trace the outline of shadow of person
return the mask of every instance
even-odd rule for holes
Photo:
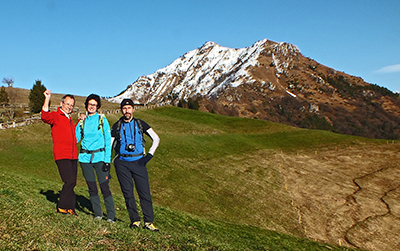
[[[93,214],[94,210],[93,212],[92,206],[90,200],[85,197],[81,195],[76,195],[76,210],[88,214]],[[48,191],[40,190],[40,194],[45,195],[47,200],[55,204],[56,209],[57,207],[60,196],[60,192],[56,193],[52,190],[46,190]]]
[[[86,212],[87,214],[94,214],[94,212],[90,200],[85,197],[81,195],[76,195],[76,209],[82,212]],[[91,212],[89,213],[87,213],[87,211]],[[86,208],[87,210],[85,210]]]
[[[57,205],[59,200],[60,194],[60,193],[55,194],[53,190],[48,190],[45,192],[42,190],[40,190],[40,194],[45,195],[47,200],[51,202],[56,204]]]

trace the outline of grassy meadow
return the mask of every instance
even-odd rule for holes
[[[78,218],[57,214],[55,210],[62,183],[53,159],[50,126],[42,123],[14,129],[0,130],[0,250],[350,250],[346,248],[308,240],[291,204],[291,199],[285,189],[285,181],[277,166],[265,166],[264,159],[275,158],[276,152],[317,151],[321,148],[329,148],[370,143],[379,144],[383,141],[340,135],[324,131],[300,129],[266,121],[230,117],[173,107],[164,107],[152,110],[138,110],[134,115],[149,123],[162,139],[154,158],[148,163],[148,168],[156,218],[154,224],[160,228],[160,233],[155,233],[140,229],[133,230],[128,227],[129,221],[121,191],[113,167],[111,173],[112,177],[110,184],[116,205],[117,222],[113,224],[93,220],[86,184],[79,169],[76,191]],[[119,115],[106,115],[111,124],[117,120]]]

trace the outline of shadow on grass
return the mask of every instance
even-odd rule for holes
[[[86,214],[94,216],[94,213],[90,200],[85,197],[81,195],[76,195],[76,210]],[[45,190],[40,190],[40,194],[45,195],[47,200],[55,204],[55,208],[57,209],[57,207],[60,195],[60,192],[56,193],[52,190],[43,191]],[[119,221],[123,222],[124,221],[117,218],[115,218],[115,221]],[[104,212],[103,215],[105,217],[107,216]]]
[[[77,210],[83,213],[90,215],[94,213],[90,200],[85,197],[80,195],[76,195],[76,210]],[[41,189],[40,194],[45,195],[47,200],[55,204],[56,209],[57,207],[60,195],[60,192],[56,193],[52,190],[48,190],[46,191],[42,190]]]

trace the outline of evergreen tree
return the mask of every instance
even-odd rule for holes
[[[42,108],[44,101],[45,98],[43,94],[46,89],[47,88],[43,85],[42,84],[41,80],[37,79],[34,84],[32,89],[30,90],[29,99],[29,104],[31,112],[36,113],[40,112]]]
[[[2,86],[0,90],[0,104],[5,105],[3,104],[7,104],[9,101],[8,95],[4,86]]]

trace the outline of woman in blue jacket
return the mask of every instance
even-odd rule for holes
[[[95,219],[101,220],[103,215],[102,209],[96,181],[96,174],[103,197],[107,213],[107,221],[113,223],[115,222],[115,208],[113,198],[109,186],[109,176],[111,157],[111,136],[109,123],[105,116],[96,112],[101,106],[101,101],[99,96],[95,94],[90,94],[85,101],[85,107],[87,111],[86,118],[81,120],[76,127],[76,134],[77,142],[81,141],[81,147],[79,155],[79,161],[83,175],[87,183],[92,207],[95,215]]]

